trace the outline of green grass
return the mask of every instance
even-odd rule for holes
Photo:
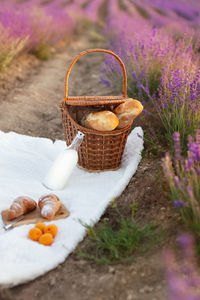
[[[151,130],[153,131],[152,134],[148,128],[144,128],[144,150],[143,157],[149,158],[156,157],[163,157],[166,151],[166,146],[165,142],[164,137],[157,129],[157,127],[154,131],[151,124],[150,126],[149,124],[149,128],[152,128]]]
[[[23,38],[25,39],[16,39],[12,41],[13,40],[7,40],[8,45],[7,43],[6,45],[6,39],[5,42],[5,46],[2,41],[0,41],[0,67],[0,71],[4,70],[18,54],[22,51],[26,44],[27,40],[27,38]],[[2,45],[1,43],[2,42]]]
[[[190,107],[191,101],[187,100],[186,95],[181,98],[185,100],[184,104],[180,109],[179,103],[179,99],[175,99],[173,104],[167,106],[160,109],[159,114],[160,118],[165,129],[165,136],[167,141],[170,147],[170,151],[173,155],[174,151],[174,143],[173,136],[174,132],[179,132],[181,137],[181,150],[183,155],[187,155],[187,142],[188,144],[187,137],[190,135],[194,136],[197,129],[198,129],[200,117],[200,106],[197,102],[198,108],[194,113]],[[191,123],[188,126],[188,120]],[[188,94],[188,99],[190,96]]]
[[[131,261],[133,261],[135,257],[134,255],[137,249],[142,252],[146,251],[150,247],[158,242],[158,234],[154,232],[157,226],[153,223],[144,225],[145,226],[139,226],[136,222],[133,217],[125,217],[121,215],[118,219],[114,226],[110,224],[107,219],[104,219],[103,222],[94,227],[85,224],[81,224],[85,227],[88,236],[88,240],[85,245],[83,250],[79,249],[75,252],[80,256],[86,258],[97,264],[113,264]],[[133,214],[136,209],[135,204],[131,209]]]
[[[43,60],[48,60],[52,55],[50,46],[49,46],[44,43],[40,43],[40,45],[39,43],[37,47],[33,52],[33,53],[38,59]]]

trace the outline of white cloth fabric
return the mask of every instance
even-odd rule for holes
[[[116,171],[109,171],[97,173],[90,173],[82,170],[76,167],[72,174],[67,187],[63,191],[53,191],[70,211],[70,217],[61,220],[53,221],[58,227],[58,233],[52,246],[45,246],[33,241],[28,238],[28,232],[34,225],[23,225],[6,232],[0,228],[0,285],[12,286],[26,282],[35,278],[54,268],[59,264],[63,262],[69,254],[85,236],[85,229],[81,224],[80,220],[84,223],[91,225],[98,221],[113,198],[119,196],[125,188],[133,175],[136,171],[141,158],[141,152],[143,148],[143,132],[141,127],[136,127],[130,134],[124,152],[121,168]],[[15,198],[21,195],[26,195],[38,201],[40,196],[50,192],[42,185],[42,181],[48,169],[60,151],[64,150],[66,146],[65,142],[58,140],[53,143],[50,139],[27,136],[12,132],[6,133],[0,131],[0,211],[7,209]],[[0,227],[2,227],[2,220],[0,216]]]

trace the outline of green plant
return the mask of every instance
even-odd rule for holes
[[[196,135],[196,139],[194,139],[190,136],[188,136],[188,142],[187,157],[183,157],[181,154],[181,142],[179,133],[174,133],[173,137],[174,139],[174,155],[173,159],[167,152],[163,161],[163,170],[166,178],[169,185],[170,191],[170,196],[173,202],[174,206],[180,214],[184,223],[186,224],[187,228],[191,230],[196,237],[199,245],[200,235],[200,130],[197,130]]]
[[[146,158],[155,157],[163,157],[163,156],[165,152],[165,146],[166,148],[164,136],[162,134],[162,128],[156,127],[157,123],[155,121],[153,125],[149,123],[146,124],[146,128],[144,128],[144,150],[143,157],[148,157]]]
[[[39,44],[38,44],[36,48],[33,52],[33,53],[38,59],[43,60],[48,60],[51,56],[52,55],[50,46],[46,44],[42,43],[41,43]]]
[[[110,224],[107,219],[104,219],[102,223],[98,224],[95,228],[86,224],[82,224],[85,228],[88,236],[88,240],[84,250],[80,249],[77,250],[77,254],[82,257],[86,258],[92,261],[97,264],[114,264],[124,262],[133,261],[135,252],[138,248],[139,249],[144,252],[150,246],[151,242],[157,240],[158,236],[153,230],[157,227],[154,223],[143,225],[145,226],[139,226],[133,218],[133,216],[129,217],[125,217],[121,215],[115,225]],[[134,215],[137,209],[137,205],[133,205],[131,208]]]
[[[0,71],[1,71],[7,67],[10,63],[24,48],[26,44],[28,38],[20,39],[12,39],[5,35],[5,37],[4,35],[5,41],[3,41],[2,35],[0,38],[0,47],[1,45],[0,54]],[[1,39],[2,37],[2,41]]]

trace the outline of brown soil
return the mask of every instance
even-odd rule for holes
[[[65,262],[53,270],[31,282],[12,288],[1,288],[0,293],[0,300],[7,300],[14,299],[18,300],[37,299],[48,300],[52,299],[85,300],[109,300],[113,299],[126,300],[161,300],[166,298],[166,293],[162,262],[162,249],[172,244],[176,231],[176,225],[174,215],[164,191],[161,179],[160,158],[149,158],[145,156],[140,164],[138,171],[122,194],[117,200],[118,207],[123,214],[130,215],[130,204],[138,200],[139,208],[136,217],[142,223],[155,220],[165,232],[169,232],[164,238],[159,247],[155,247],[145,253],[137,253],[135,263],[121,264],[113,266],[92,264],[73,253],[67,258]],[[47,137],[53,139],[64,139],[59,106],[59,100],[63,98],[65,73],[70,61],[76,54],[85,49],[106,46],[91,31],[46,62],[39,63],[35,61],[29,64],[35,68],[25,68],[26,72],[19,71],[15,65],[12,66],[14,72],[19,74],[20,81],[16,76],[12,84],[4,82],[4,86],[0,90],[1,101],[0,106],[0,130],[7,132],[12,131],[34,136]],[[77,95],[105,94],[109,95],[112,91],[99,83],[99,67],[103,58],[102,54],[91,54],[84,57],[75,65],[70,78],[70,94]],[[113,223],[117,217],[115,211],[110,206],[102,218],[108,218]],[[143,126],[146,117],[138,119],[137,124]]]

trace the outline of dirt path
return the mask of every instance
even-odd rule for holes
[[[58,54],[50,61],[41,63],[29,76],[6,94],[1,95],[0,110],[0,130],[5,131],[13,130],[20,133],[36,136],[47,137],[54,139],[64,138],[61,122],[61,116],[59,108],[59,101],[63,98],[64,88],[64,81],[67,68],[73,57],[85,49],[93,47],[92,41],[88,41],[88,39],[82,38],[81,39],[72,44],[71,46]],[[74,67],[70,77],[70,93],[74,95],[82,95],[91,93],[100,94],[102,89],[106,93],[110,93],[99,82],[99,67],[103,57],[98,55],[81,58]],[[98,41],[94,46],[98,46]]]
[[[160,300],[165,299],[165,288],[161,260],[161,249],[147,251],[145,255],[137,255],[135,263],[126,265],[108,266],[98,266],[71,254],[64,263],[45,275],[29,283],[9,289],[0,290],[0,300],[6,300],[14,299],[19,300],[35,299],[48,300],[52,299],[83,300],[109,300],[113,299],[126,300]],[[0,112],[0,131],[13,131],[34,136],[48,137],[54,139],[64,139],[59,106],[59,101],[63,96],[65,71],[70,61],[79,52],[88,48],[103,47],[102,42],[90,38],[86,35],[66,49],[59,53],[51,60],[36,67],[26,80],[21,81],[11,90],[1,95]],[[169,205],[162,195],[162,187],[159,183],[159,177],[158,168],[160,161],[145,158],[142,162],[136,175],[132,179],[125,191],[117,201],[119,207],[123,213],[130,213],[130,204],[137,200],[139,204],[139,212],[138,217],[148,221],[154,219],[166,229],[172,231],[173,226],[172,215]],[[74,69],[70,81],[70,95],[111,94],[110,90],[99,83],[99,67],[102,60],[102,55],[96,54],[81,59]],[[114,219],[113,211],[110,207],[103,217]],[[165,242],[170,243],[170,239],[166,237]],[[142,119],[137,122],[142,125]]]

